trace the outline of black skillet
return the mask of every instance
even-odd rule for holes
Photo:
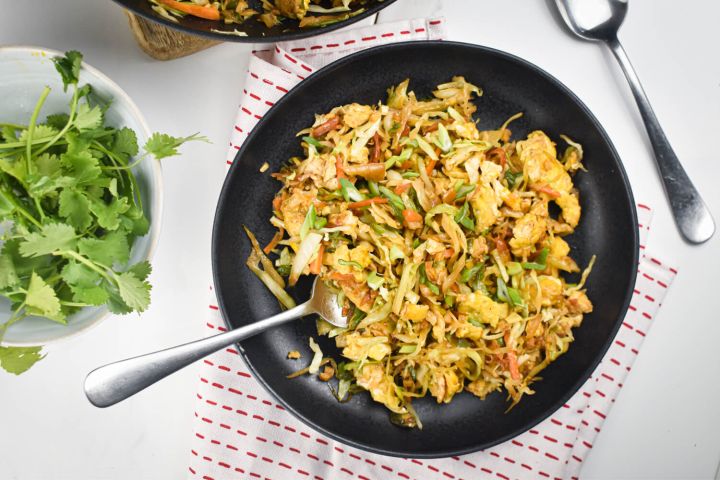
[[[344,27],[376,13],[396,0],[366,0],[360,8],[364,9],[361,13],[342,21],[324,27],[314,28],[300,28],[297,20],[285,19],[278,25],[268,28],[254,16],[240,24],[226,24],[222,21],[211,21],[187,15],[176,22],[170,21],[162,17],[152,10],[152,4],[147,0],[113,0],[136,14],[165,26],[191,34],[212,38],[219,41],[251,43],[264,43],[294,40],[318,35]],[[248,0],[248,5],[259,12],[263,11],[260,0]],[[241,36],[229,34],[235,30],[245,32],[248,36]],[[358,7],[352,7],[354,11]]]
[[[480,46],[448,42],[409,42],[379,47],[344,58],[313,74],[284,97],[260,121],[237,154],[224,185],[215,217],[212,245],[214,280],[222,314],[229,327],[235,328],[279,312],[278,302],[244,264],[251,248],[241,226],[246,224],[264,245],[271,239],[275,229],[270,225],[271,201],[281,184],[270,177],[289,157],[303,153],[295,133],[313,123],[313,114],[329,111],[332,107],[353,102],[371,104],[385,98],[386,88],[410,77],[412,89],[421,97],[429,95],[434,86],[458,74],[483,88],[485,94],[476,101],[480,129],[495,129],[516,112],[524,112],[524,117],[510,125],[515,139],[541,128],[563,148],[560,133],[583,143],[587,173],[580,172],[574,179],[580,193],[583,216],[576,232],[568,238],[575,260],[583,267],[594,253],[598,258],[588,282],[588,294],[596,307],[575,331],[576,340],[567,353],[543,372],[542,380],[533,385],[537,394],[526,397],[508,413],[505,394],[493,393],[484,402],[468,393],[457,395],[449,405],[438,405],[430,397],[414,403],[425,429],[407,430],[390,424],[387,410],[362,392],[343,405],[333,398],[327,384],[308,376],[289,380],[284,377],[309,361],[308,337],[317,337],[314,319],[307,318],[241,342],[240,351],[256,378],[292,413],[313,428],[344,443],[381,454],[411,457],[441,457],[472,452],[505,441],[533,427],[560,407],[582,386],[607,350],[627,310],[635,279],[638,256],[637,222],[632,193],[623,166],[605,131],[584,104],[561,83],[534,65],[505,53]],[[299,302],[308,298],[309,278],[291,292]],[[332,340],[320,337],[322,351],[340,358]],[[287,360],[288,351],[297,349],[303,353],[303,362]],[[269,172],[259,173],[259,166],[266,161],[270,164]]]

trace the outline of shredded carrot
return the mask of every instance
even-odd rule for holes
[[[280,227],[279,231],[277,231],[271,240],[263,249],[264,253],[269,254],[276,247],[280,240],[282,240],[285,231],[284,228]]]
[[[443,197],[443,202],[448,204],[452,204],[454,201],[457,193],[455,189],[453,188],[454,189],[449,189]]]
[[[395,187],[394,192],[399,195],[400,195],[405,192],[410,188],[411,184],[412,183],[406,182]]]
[[[486,156],[489,160],[499,164],[504,168],[506,164],[506,155],[505,150],[499,147],[495,147],[487,151]]]
[[[444,258],[448,258],[452,257],[454,253],[455,253],[453,248],[449,248],[445,250],[443,254]]]
[[[182,2],[174,0],[156,0],[161,4],[190,15],[210,20],[220,20],[220,13],[218,9],[208,5],[204,6],[191,3]]]
[[[363,200],[356,202],[349,203],[348,206],[349,209],[355,209],[368,206],[372,204],[384,204],[388,203],[388,199],[381,197],[375,197],[369,199]]]
[[[315,261],[312,262],[310,266],[310,274],[320,274],[321,269],[322,265],[324,250],[324,244],[321,243]]]
[[[438,130],[439,126],[439,122],[435,122],[428,126],[422,128],[425,133],[432,132]]]
[[[426,163],[425,168],[426,166],[426,171],[429,177],[431,175],[438,161],[431,159]]]
[[[560,193],[550,187],[546,185],[543,186],[537,189],[538,192],[546,194],[552,198],[555,199],[560,197]]]
[[[345,274],[335,271],[331,273],[330,272],[329,277],[330,279],[343,282],[344,281],[354,281],[354,275],[352,274]]]
[[[342,159],[340,155],[335,156],[336,176],[338,180],[345,178],[346,178],[346,176],[344,172]]]
[[[312,129],[311,133],[314,138],[317,138],[324,135],[330,131],[336,129],[340,122],[340,119],[337,115],[322,124]]]
[[[380,158],[381,152],[381,140],[380,135],[376,132],[374,135],[373,140],[374,144],[373,153],[370,162],[373,163],[377,162]]]
[[[410,209],[404,209],[402,213],[405,225],[409,228],[414,229],[422,227],[423,217],[419,213],[414,210]]]
[[[508,365],[512,380],[518,380],[521,378],[518,366],[516,353],[514,351],[510,351],[506,353],[507,357]]]
[[[285,195],[283,191],[283,195],[279,195],[274,198],[272,203],[274,211],[279,212],[280,212],[280,207],[282,203],[283,199]]]
[[[412,168],[415,164],[416,163],[409,159],[399,165],[400,169],[405,170]]]

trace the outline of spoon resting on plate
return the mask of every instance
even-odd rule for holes
[[[310,314],[317,314],[336,327],[347,327],[347,318],[342,313],[342,308],[338,303],[337,294],[316,277],[313,285],[311,298],[306,302],[269,318],[217,335],[155,352],[115,362],[95,369],[87,375],[84,386],[85,393],[90,402],[97,407],[108,407],[128,398],[175,372],[214,352],[272,328]]]

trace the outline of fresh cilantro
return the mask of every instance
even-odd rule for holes
[[[83,55],[77,51],[67,51],[64,57],[57,57],[53,59],[56,69],[61,75],[65,91],[69,85],[76,85],[79,80],[80,71]]]
[[[61,318],[61,305],[54,289],[47,284],[40,276],[33,272],[30,280],[25,299],[25,303],[29,308],[28,310],[32,313],[38,314],[57,321],[64,322],[56,319]]]
[[[118,283],[119,291],[121,297],[127,306],[139,312],[144,311],[148,306],[150,302],[150,284],[145,281],[141,280],[131,272],[126,272],[116,276]]]
[[[103,117],[101,109],[97,106],[91,107],[87,102],[79,104],[77,113],[74,121],[74,125],[81,133],[89,130],[93,130],[99,127],[102,123]]]
[[[186,142],[196,140],[207,141],[206,137],[195,134],[185,137],[174,137],[166,134],[154,133],[148,140],[144,146],[145,151],[153,155],[157,160],[178,154],[177,149],[179,146]]]
[[[12,306],[11,316],[0,320],[0,343],[7,328],[31,315],[40,316],[61,323],[84,306],[105,306],[115,314],[146,311],[150,302],[150,264],[144,260],[129,266],[130,251],[135,240],[149,231],[149,222],[142,204],[142,194],[133,168],[152,154],[158,159],[177,154],[180,146],[188,140],[206,140],[198,135],[178,138],[163,134],[153,134],[140,153],[136,133],[130,128],[117,128],[105,125],[104,113],[108,105],[94,96],[90,85],[79,86],[82,56],[79,52],[70,52],[53,60],[66,88],[74,93],[67,110],[48,116],[44,122],[38,117],[50,89],[45,89],[39,97],[27,126],[8,123],[0,125],[0,292]],[[42,358],[41,347],[15,348],[0,346],[0,367],[11,373],[21,374]]]
[[[74,249],[76,242],[76,235],[74,229],[67,224],[59,223],[53,223],[42,226],[40,231],[30,233],[25,236],[25,240],[20,245],[20,254],[26,257],[31,257],[47,255],[59,250],[69,250]]]
[[[103,239],[87,238],[81,239],[78,243],[78,249],[81,254],[93,261],[106,266],[111,266],[115,261],[124,264],[128,262],[130,253],[126,234],[119,231],[109,232]]]
[[[89,202],[87,198],[82,192],[75,189],[64,188],[59,196],[59,207],[58,214],[62,217],[71,225],[79,231],[83,231],[89,227],[92,222],[92,217],[90,213]]]
[[[17,284],[19,281],[12,259],[9,255],[5,254],[0,254],[0,289],[11,287]]]
[[[0,366],[9,373],[17,375],[23,373],[32,367],[38,361],[45,357],[40,354],[41,347],[0,347]]]

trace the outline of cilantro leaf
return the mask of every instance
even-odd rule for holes
[[[154,133],[144,145],[144,150],[149,153],[155,156],[157,160],[178,154],[177,147],[188,141],[199,140],[208,142],[207,138],[196,133],[187,137],[174,137],[167,134]]]
[[[81,239],[78,243],[78,248],[79,252],[93,261],[106,266],[111,266],[116,262],[124,264],[128,262],[129,258],[129,248],[127,238],[125,234],[119,231],[109,232],[103,239],[85,238]]]
[[[71,226],[61,223],[52,223],[43,226],[40,232],[34,232],[27,235],[25,240],[20,243],[19,248],[20,254],[26,257],[38,256],[50,254],[59,250],[74,250],[76,242],[76,235],[74,230]]]
[[[83,193],[75,189],[64,188],[59,195],[59,214],[67,220],[67,222],[81,232],[88,228],[92,222],[92,217],[90,213],[90,203]]]
[[[98,306],[105,304],[109,298],[108,292],[102,286],[92,286],[88,287],[71,287],[73,294],[73,300],[77,302],[87,303],[88,304]]]
[[[60,113],[58,114],[51,114],[46,117],[46,124],[51,127],[57,129],[58,131],[65,127],[69,120],[69,115],[64,113]]]
[[[151,264],[147,261],[142,261],[137,263],[130,267],[127,271],[132,273],[141,280],[145,280],[150,274],[152,270]]]
[[[112,151],[120,158],[127,162],[132,157],[138,154],[138,146],[136,134],[132,129],[125,127],[116,132],[112,146]]]
[[[150,302],[150,291],[151,287],[149,283],[140,279],[130,272],[125,272],[116,276],[120,295],[125,304],[134,310],[140,312],[144,311],[148,306]]]
[[[59,157],[57,155],[46,153],[43,154],[34,159],[35,168],[40,175],[51,177],[55,177],[61,175],[61,165]]]
[[[17,275],[13,261],[10,255],[4,253],[0,255],[0,289],[11,287],[19,283],[19,279]]]
[[[40,354],[42,347],[39,346],[35,347],[0,347],[0,365],[6,372],[18,375],[30,369],[33,365],[45,356]]]
[[[67,284],[76,287],[87,288],[95,286],[99,283],[102,278],[99,273],[91,269],[85,265],[74,260],[70,260],[63,268],[61,272],[63,278]]]
[[[53,127],[46,125],[39,124],[34,127],[33,138],[32,136],[33,141],[48,140],[54,137],[59,131]],[[27,142],[28,130],[23,130],[20,135],[18,139],[19,142]]]
[[[149,220],[136,207],[131,207],[128,211],[121,216],[121,220],[122,228],[136,236],[143,236],[149,232]]]
[[[129,209],[128,199],[125,197],[119,199],[115,198],[108,204],[102,200],[92,199],[90,203],[90,210],[97,218],[98,225],[107,230],[116,230],[120,224],[120,215]]]
[[[29,276],[34,271],[46,267],[48,263],[48,258],[44,256],[34,257],[26,257],[20,254],[20,249],[21,239],[11,239],[6,241],[2,249],[2,253],[10,257],[13,261],[13,263],[17,276],[21,278]]]
[[[102,172],[97,159],[92,156],[88,151],[80,151],[73,153],[66,153],[61,155],[61,163],[68,168],[69,168],[78,185],[88,184],[99,177]]]
[[[16,129],[9,125],[5,125],[0,128],[0,137],[4,138],[5,142],[13,142],[17,141]]]
[[[48,285],[37,273],[33,272],[29,284],[25,300],[29,313],[36,313],[61,323],[65,323],[62,315],[60,302],[53,288]]]
[[[53,58],[56,70],[60,73],[64,85],[64,89],[66,92],[68,85],[78,84],[80,71],[83,55],[77,51],[68,51],[64,55],[66,56]]]
[[[107,303],[108,308],[112,313],[121,315],[129,313],[133,311],[133,309],[127,305],[121,297],[119,292],[115,289],[108,289],[109,297]]]
[[[76,116],[73,122],[74,126],[81,132],[98,128],[101,125],[103,118],[102,110],[98,106],[90,107],[90,105],[86,103],[82,103],[78,105]]]

